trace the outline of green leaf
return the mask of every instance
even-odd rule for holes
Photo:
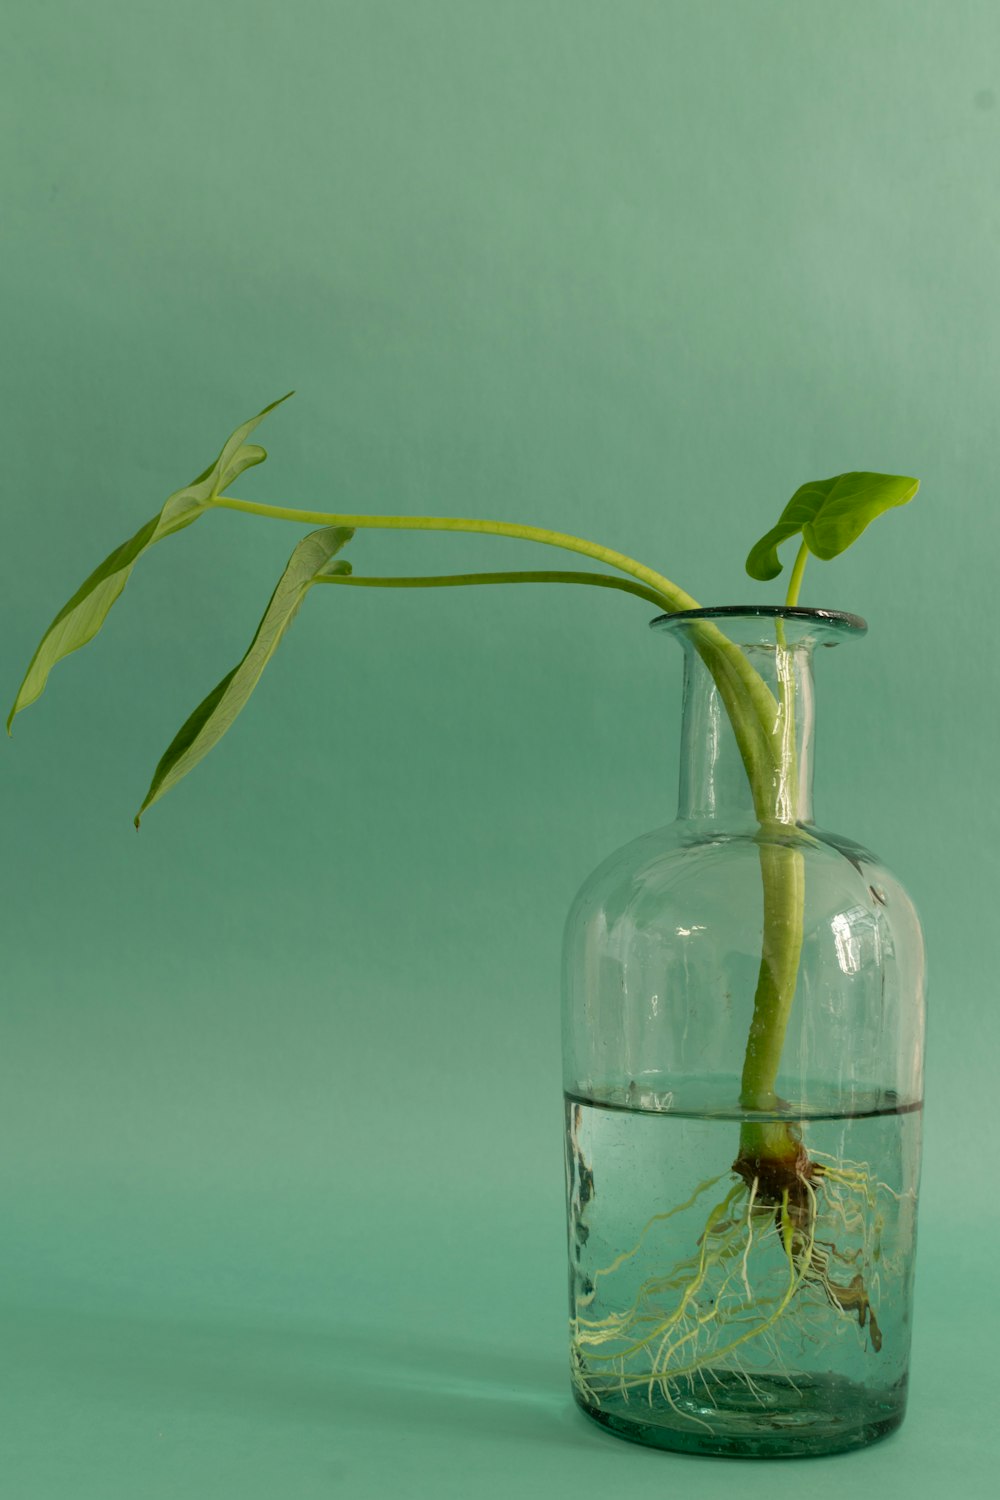
[[[112,552],[86,580],[51,623],[34,654],[7,720],[8,734],[16,714],[37,700],[44,691],[51,668],[67,655],[88,643],[99,631],[110,610],[121,593],[138,559],[155,543],[191,525],[237,477],[247,469],[264,461],[267,455],[263,447],[245,442],[249,434],[269,412],[289,397],[291,391],[246,422],[230,435],[215,462],[207,467],[189,486],[170,495],[158,515],[150,519],[135,535]]]
[[[248,649],[240,663],[215,687],[185,722],[161,758],[135,822],[137,829],[144,812],[184,777],[217,744],[241,712],[312,585],[321,578],[351,573],[349,562],[332,562],[333,555],[355,534],[352,528],[332,526],[308,534],[294,549]]]
[[[763,581],[777,577],[783,569],[777,550],[782,543],[800,532],[810,552],[824,560],[832,559],[852,544],[875,518],[887,510],[912,500],[919,486],[919,480],[909,477],[868,472],[850,472],[829,479],[809,482],[796,491],[776,524],[752,548],[746,560],[746,570],[751,577]]]

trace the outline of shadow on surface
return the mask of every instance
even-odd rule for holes
[[[438,1425],[473,1436],[579,1447],[593,1436],[572,1402],[565,1363],[558,1358],[502,1351],[382,1330],[369,1334],[356,1326],[315,1328],[110,1313],[19,1309],[0,1313],[7,1353],[6,1366],[22,1389],[29,1383],[39,1399],[73,1387],[86,1399],[167,1413],[196,1412],[240,1418],[266,1412],[272,1420],[328,1426],[332,1434],[347,1427],[356,1437],[393,1427]]]

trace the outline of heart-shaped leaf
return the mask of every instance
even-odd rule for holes
[[[44,690],[51,669],[64,657],[88,643],[99,631],[110,610],[124,588],[136,562],[153,544],[191,525],[242,472],[267,458],[265,448],[245,442],[250,433],[272,409],[288,398],[291,391],[239,427],[226,441],[217,459],[188,486],[169,496],[159,513],[148,521],[135,535],[112,552],[84,582],[51,623],[34,654],[7,720],[8,733],[16,714],[37,700]]]
[[[857,539],[871,521],[888,509],[909,502],[917,492],[919,481],[910,477],[867,472],[850,472],[829,479],[809,482],[797,490],[774,526],[751,549],[746,562],[746,570],[751,577],[763,581],[777,577],[782,570],[777,547],[800,532],[810,552],[821,559],[829,560],[845,550]]]
[[[343,561],[332,562],[333,555],[354,535],[353,529],[333,526],[310,533],[297,544],[278,583],[246,654],[238,665],[214,688],[187,719],[161,758],[135,822],[137,829],[144,812],[187,774],[222,738],[245,706],[270,659],[295,616],[311,586],[320,578],[351,573],[350,564]]]

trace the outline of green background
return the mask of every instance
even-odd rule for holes
[[[97,561],[212,459],[227,431],[290,386],[299,392],[261,430],[272,458],[236,487],[249,498],[345,510],[484,515],[578,532],[645,560],[709,603],[780,598],[742,575],[745,551],[800,482],[858,466],[920,475],[919,500],[878,522],[854,553],[808,569],[803,601],[865,613],[869,639],[822,660],[817,808],[820,821],[872,845],[906,882],[926,920],[931,976],[927,1132],[912,1413],[899,1436],[864,1454],[784,1468],[676,1458],[613,1442],[572,1410],[566,1378],[558,988],[560,925],[576,886],[606,852],[673,813],[681,661],[637,599],[595,589],[315,593],[234,733],[134,834],[130,821],[158,756],[187,712],[241,654],[298,530],[220,512],[146,558],[98,643],[63,666],[3,751],[2,1266],[5,1491],[18,1500],[200,1497],[649,1494],[691,1485],[703,1496],[894,1491],[984,1495],[996,1447],[996,1056],[996,457],[1000,351],[1000,14],[993,0],[410,0],[9,1],[3,26],[3,684],[10,699],[44,625]],[[513,541],[365,533],[350,549],[359,572],[575,565]]]

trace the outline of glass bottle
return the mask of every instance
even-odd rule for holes
[[[813,824],[813,650],[865,633],[863,620],[831,611],[749,607],[690,611],[652,621],[686,649],[678,819],[614,852],[585,882],[570,911],[565,937],[563,1002],[572,1382],[582,1409],[613,1433],[644,1444],[694,1453],[765,1457],[830,1453],[865,1445],[900,1425],[906,1402],[920,1143],[924,967],[921,927],[905,890],[866,848]]]

